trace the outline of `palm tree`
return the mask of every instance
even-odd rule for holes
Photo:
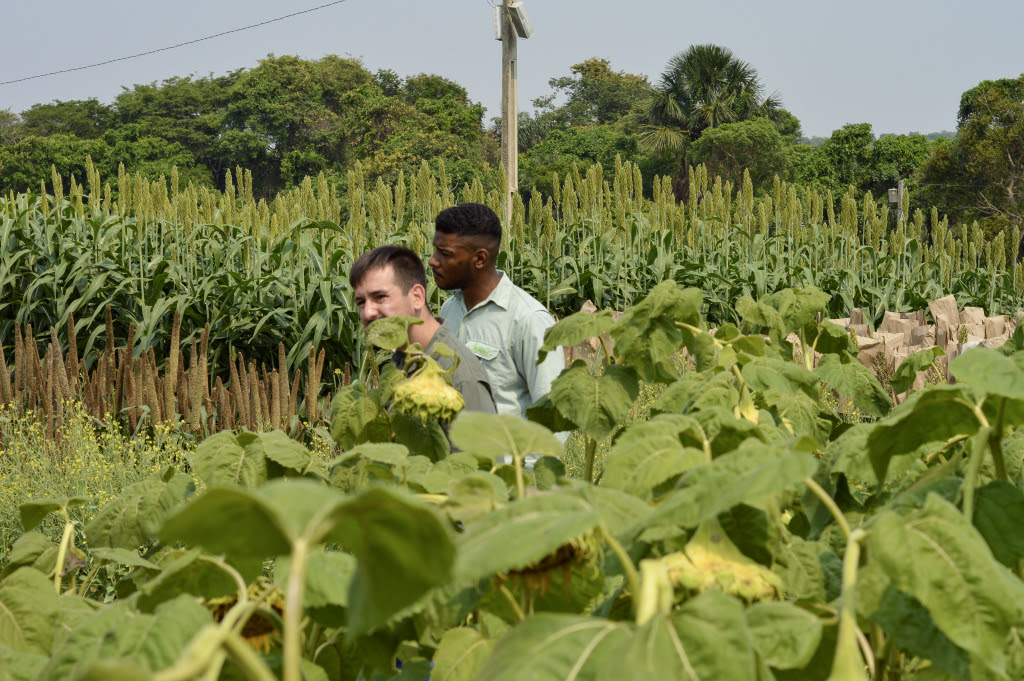
[[[748,63],[737,59],[729,49],[713,44],[692,46],[672,57],[640,116],[640,142],[648,152],[678,157],[679,163],[674,191],[678,199],[684,201],[689,197],[687,153],[690,142],[698,138],[705,129],[758,116],[769,116],[781,109],[781,103],[775,95],[765,98],[756,70]]]

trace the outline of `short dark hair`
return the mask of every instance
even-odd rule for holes
[[[363,253],[352,266],[349,276],[349,282],[353,289],[357,287],[370,271],[390,266],[403,294],[408,292],[415,285],[420,283],[426,290],[427,282],[424,265],[420,257],[413,251],[405,247],[394,245],[385,245]]]
[[[442,210],[435,219],[435,231],[459,236],[476,237],[484,237],[494,243],[494,255],[501,247],[502,228],[500,218],[493,210],[484,204],[474,203],[464,203]]]

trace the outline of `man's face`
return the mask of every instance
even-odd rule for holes
[[[454,234],[436,232],[433,241],[434,251],[428,262],[438,287],[444,290],[463,289],[472,282],[474,275],[473,259],[474,255],[473,243],[469,240]]]
[[[417,286],[412,286],[408,292],[403,293],[400,285],[395,278],[393,268],[390,265],[368,271],[354,291],[354,300],[359,312],[360,322],[364,327],[376,319],[394,316],[418,316],[420,311],[416,309],[416,296]]]

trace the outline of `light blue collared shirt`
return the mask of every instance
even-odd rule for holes
[[[544,362],[537,364],[538,352],[543,344],[545,330],[554,324],[553,317],[542,304],[510,281],[507,275],[499,270],[502,279],[488,297],[467,312],[462,290],[457,290],[443,305],[439,313],[445,324],[480,360],[488,377],[498,413],[525,416],[526,410],[535,401],[550,391],[552,382],[565,367],[564,350],[560,347],[549,353]]]

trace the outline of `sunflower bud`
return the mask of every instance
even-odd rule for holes
[[[782,589],[779,578],[767,568],[746,557],[731,541],[716,520],[712,519],[702,523],[683,551],[670,554],[661,559],[665,562],[670,578],[675,585],[698,591],[715,588],[740,597],[748,601],[774,600]]]
[[[416,359],[422,364],[415,372],[396,386],[392,395],[391,407],[397,411],[417,416],[424,421],[431,418],[443,421],[451,421],[465,406],[462,396],[450,383],[449,373],[443,370],[433,358],[428,356],[422,356]]]

